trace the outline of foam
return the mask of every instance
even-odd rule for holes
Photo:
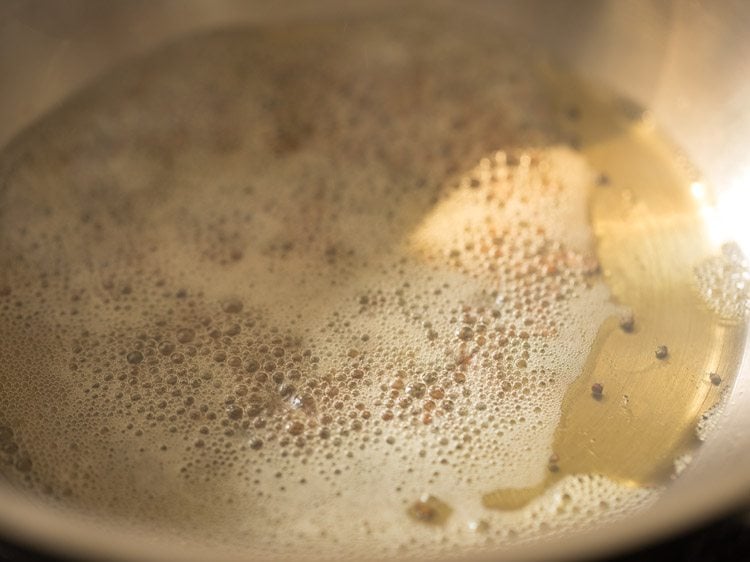
[[[727,321],[740,321],[746,317],[750,306],[750,274],[746,260],[736,243],[730,242],[722,245],[720,253],[706,259],[695,268],[695,278],[699,293],[708,308]]]
[[[652,491],[626,489],[597,476],[567,477],[526,509],[512,514],[482,509],[480,493],[499,486],[531,486],[543,476],[565,388],[577,376],[600,322],[615,311],[599,275],[585,209],[595,173],[554,128],[555,105],[535,75],[529,55],[492,33],[476,32],[473,42],[456,41],[456,29],[444,21],[405,20],[258,31],[218,31],[182,41],[118,69],[38,123],[0,155],[2,190],[0,229],[0,351],[4,361],[0,399],[1,470],[22,488],[116,524],[121,520],[164,529],[190,540],[219,543],[269,557],[309,552],[311,543],[321,557],[353,558],[373,552],[424,557],[547,536],[627,512],[651,497]],[[452,515],[439,527],[409,520],[408,507],[425,493],[449,504]]]

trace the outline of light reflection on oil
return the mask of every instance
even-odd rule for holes
[[[675,460],[699,445],[694,429],[701,415],[718,402],[722,389],[710,381],[710,373],[719,373],[725,388],[736,371],[745,335],[744,323],[723,321],[698,297],[693,268],[716,253],[729,234],[743,230],[750,195],[742,178],[722,195],[715,207],[707,184],[696,179],[697,173],[682,166],[676,152],[658,133],[648,117],[631,121],[614,111],[617,102],[605,97],[589,96],[579,83],[555,74],[549,80],[586,108],[573,133],[580,135],[582,151],[589,164],[608,173],[612,184],[594,191],[590,202],[590,221],[596,237],[598,259],[614,300],[632,312],[636,322],[631,333],[621,329],[617,318],[610,318],[601,326],[582,373],[567,390],[552,447],[555,464],[542,483],[523,489],[501,487],[482,496],[484,506],[505,510],[520,509],[564,477],[580,474],[600,474],[627,486],[659,486],[675,476]],[[655,351],[660,344],[669,346],[669,357],[660,360]],[[603,385],[601,400],[591,396],[592,385]]]

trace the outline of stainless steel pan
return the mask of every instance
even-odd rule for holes
[[[716,221],[726,238],[736,241],[747,255],[750,250],[750,225],[744,216],[750,208],[750,3],[739,0],[664,0],[642,1],[597,0],[517,1],[466,0],[447,5],[449,9],[476,11],[501,28],[510,28],[551,51],[585,76],[604,83],[648,108],[656,122],[679,144],[715,187],[718,201]],[[399,9],[398,2],[339,2],[335,1],[279,3],[218,0],[211,2],[188,0],[87,2],[82,0],[13,2],[0,2],[0,145],[48,109],[114,63],[191,30],[241,22],[263,22],[288,18],[330,18],[346,12],[365,13]],[[750,350],[746,352],[718,428],[691,465],[654,506],[594,532],[583,532],[555,542],[518,546],[501,554],[509,559],[575,558],[651,541],[750,499]],[[7,487],[0,486],[0,526],[4,533],[68,554],[131,559],[203,558],[207,553],[184,551],[160,537],[131,536],[125,531],[92,530],[87,524],[33,504]]]

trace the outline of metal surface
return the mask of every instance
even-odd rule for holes
[[[750,231],[743,213],[750,202],[750,5],[739,1],[624,2],[588,1],[464,2],[448,7],[476,12],[554,52],[583,76],[607,85],[647,107],[653,120],[674,139],[713,187],[717,198],[707,219],[715,242],[735,241],[747,255],[750,251]],[[308,5],[301,2],[275,6],[262,2],[119,2],[105,3],[71,1],[67,2],[11,2],[0,5],[0,73],[4,78],[0,94],[0,144],[115,62],[192,30],[243,22],[338,17],[346,13],[370,13],[398,9],[396,2],[358,3],[325,2]],[[505,552],[509,559],[572,558],[651,540],[746,500],[750,489],[750,352],[745,351],[730,397],[711,439],[703,445],[692,464],[652,508],[594,533],[582,533],[551,544],[532,544]],[[206,553],[182,552],[154,537],[135,541],[125,532],[92,534],[84,521],[61,517],[58,513],[42,509],[0,487],[0,524],[23,538],[82,553],[130,558],[200,558]]]

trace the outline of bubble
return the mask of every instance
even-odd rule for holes
[[[195,334],[194,330],[187,328],[180,328],[176,334],[176,338],[178,342],[183,343],[188,343],[194,340]]]
[[[286,427],[287,432],[295,436],[300,435],[304,431],[305,427],[303,423],[299,421],[294,421],[288,423]]]
[[[474,330],[468,326],[464,326],[457,332],[457,336],[460,340],[467,341],[471,340],[474,336]]]
[[[221,307],[224,312],[230,314],[235,314],[241,312],[243,308],[243,302],[236,298],[231,298],[223,301]]]
[[[725,319],[737,321],[745,318],[750,307],[750,270],[747,260],[736,243],[730,242],[722,245],[720,254],[706,259],[695,268],[695,279],[698,291],[709,308]]]
[[[165,355],[169,355],[174,351],[175,347],[171,342],[161,342],[158,347],[160,353],[164,354]]]
[[[230,404],[226,409],[228,418],[234,420],[238,420],[242,418],[243,414],[243,409],[239,406],[234,404]]]
[[[128,353],[127,358],[128,363],[133,364],[137,364],[142,362],[144,358],[143,354],[139,351],[135,351]]]
[[[424,396],[426,389],[426,385],[420,382],[412,383],[407,385],[405,389],[406,393],[415,398],[420,398]]]

